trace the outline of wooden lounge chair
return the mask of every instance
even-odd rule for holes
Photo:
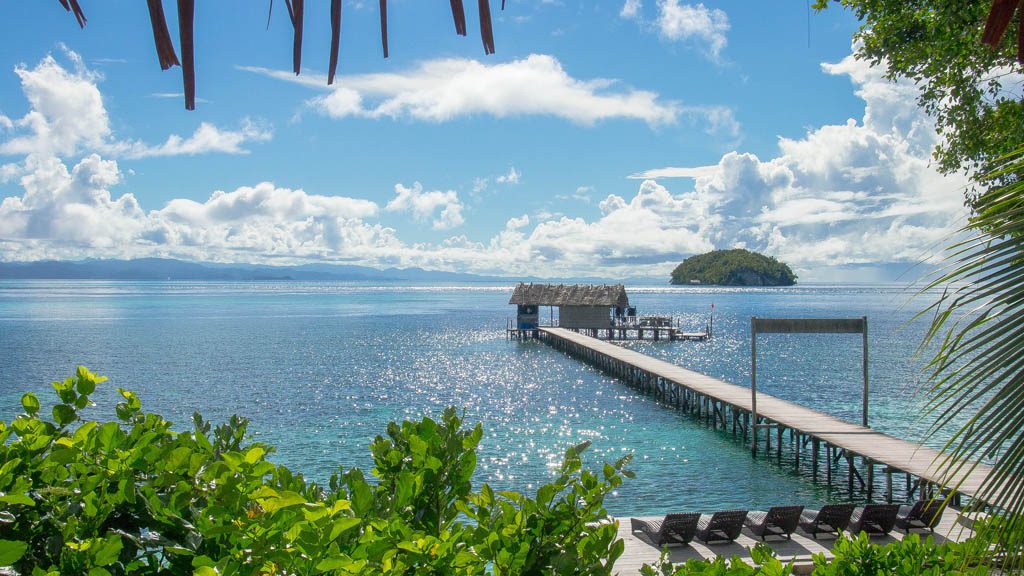
[[[862,531],[871,535],[881,535],[888,534],[894,527],[899,509],[899,505],[891,504],[868,504],[861,508],[856,509],[851,517],[849,532],[853,534]]]
[[[696,531],[698,521],[701,515],[697,513],[685,513],[681,514],[667,514],[663,520],[646,521],[638,518],[631,518],[631,530],[634,533],[640,530],[656,547],[671,543],[688,544],[692,539]]]
[[[831,534],[838,536],[848,525],[855,506],[851,504],[832,504],[823,506],[820,510],[806,510],[800,515],[799,526],[816,540],[818,534]]]
[[[895,522],[895,528],[908,533],[912,530],[924,530],[933,531],[941,518],[941,513],[945,500],[939,499],[917,501],[911,506],[905,505],[899,507]]]
[[[712,515],[701,515],[698,524],[696,534],[697,538],[706,543],[717,542],[730,542],[736,539],[740,534],[747,514],[747,510],[730,510],[717,512]]]
[[[797,528],[804,506],[771,507],[767,512],[759,511],[749,512],[743,524],[764,541],[769,536],[777,536],[791,539],[791,534]]]

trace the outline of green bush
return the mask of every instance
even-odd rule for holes
[[[949,542],[937,545],[929,535],[923,542],[917,534],[909,534],[901,540],[884,545],[873,544],[865,533],[861,533],[855,537],[839,536],[832,548],[833,559],[828,559],[822,554],[814,554],[814,576],[863,576],[881,574],[900,576],[938,576],[945,575],[988,574],[987,568],[979,566],[968,566],[965,557],[962,552],[969,543],[961,544]]]
[[[40,417],[41,403],[31,392],[21,398],[25,413],[0,424],[0,566],[11,566],[21,574],[196,574],[202,576],[217,574],[609,574],[623,547],[614,522],[604,522],[603,497],[633,474],[625,469],[629,456],[604,467],[600,476],[582,469],[581,455],[587,443],[569,449],[556,480],[539,488],[534,499],[514,492],[494,492],[485,484],[475,493],[471,484],[482,427],[466,428],[454,408],[445,410],[440,420],[393,423],[371,445],[374,483],[358,469],[339,470],[325,488],[267,459],[273,447],[246,441],[246,420],[236,417],[215,428],[195,414],[191,431],[178,433],[160,415],[143,412],[137,395],[119,388],[123,401],[115,406],[119,421],[102,423],[81,418],[97,384],[105,380],[80,367],[74,377],[52,384],[59,400],[51,411],[53,422]]]
[[[984,575],[989,573],[988,567],[971,564],[970,559],[980,557],[972,548],[979,543],[972,540],[961,543],[947,542],[937,545],[929,535],[923,542],[917,534],[909,534],[901,540],[882,545],[873,543],[866,534],[861,533],[855,537],[840,536],[832,545],[832,558],[820,553],[813,555],[813,576],[901,576]],[[793,570],[793,564],[783,565],[765,545],[758,543],[751,551],[751,565],[738,557],[730,559],[720,557],[710,560],[693,559],[674,565],[669,561],[667,553],[663,553],[658,564],[642,566],[642,576],[788,576]]]

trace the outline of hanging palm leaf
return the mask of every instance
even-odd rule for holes
[[[1010,558],[1019,558],[1021,538],[1024,533],[1024,181],[1018,176],[1024,173],[1024,148],[1007,158],[1001,168],[988,176],[989,180],[1009,176],[1013,183],[990,189],[978,199],[976,214],[962,231],[966,238],[949,248],[948,266],[926,289],[948,286],[939,300],[925,311],[934,315],[924,344],[939,344],[928,365],[930,383],[927,411],[935,417],[928,436],[953,431],[945,447],[941,466],[947,485],[955,490],[965,473],[976,468],[978,461],[990,462],[993,468],[978,492],[978,500],[992,507],[999,519],[987,527],[983,536]]]
[[[151,24],[160,68],[166,70],[175,65],[182,66],[183,82],[186,110],[195,110],[194,25],[195,0],[178,0],[178,6],[181,61],[175,53],[173,43],[170,37],[162,6],[163,0],[147,0]],[[304,0],[284,0],[293,30],[293,70],[296,75],[300,74],[304,24]],[[333,84],[336,73],[340,43],[341,0],[332,0],[330,5],[331,45],[329,59],[328,85]],[[479,0],[481,33],[486,55],[494,53],[494,43],[491,14],[488,0]],[[451,8],[457,34],[466,36],[466,19],[462,0],[450,0]],[[387,0],[379,0],[383,57],[388,58]],[[74,15],[80,27],[84,28],[87,20],[78,0],[57,0],[63,8]],[[274,0],[270,0],[267,22],[269,30]]]

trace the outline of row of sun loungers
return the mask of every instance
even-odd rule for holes
[[[907,532],[914,530],[933,530],[941,516],[943,500],[922,500],[911,505],[869,504],[858,509],[852,504],[829,504],[818,510],[806,510],[801,506],[774,507],[766,511],[727,510],[708,515],[697,513],[667,514],[663,520],[647,521],[633,517],[631,528],[633,532],[642,532],[656,547],[668,544],[689,544],[694,537],[706,543],[730,542],[736,539],[745,526],[753,535],[765,540],[769,536],[789,539],[798,527],[816,540],[819,534],[839,535],[844,529],[852,533],[865,532],[872,535],[886,535],[895,528]]]

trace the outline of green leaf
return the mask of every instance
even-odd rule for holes
[[[33,415],[37,413],[40,408],[40,403],[35,394],[30,392],[22,395],[21,402],[22,406],[28,415]]]
[[[330,541],[336,540],[341,534],[359,525],[361,521],[359,518],[349,517],[344,517],[335,520],[332,522],[331,529],[329,536]]]
[[[87,374],[83,377],[82,373],[80,372],[77,379],[76,388],[77,392],[82,395],[88,395],[93,393],[96,386],[96,382],[92,376],[92,374]]]
[[[198,566],[193,572],[193,576],[218,576],[219,572],[213,567],[209,566]]]
[[[57,424],[61,426],[64,426],[73,422],[77,419],[77,414],[74,408],[66,404],[58,404],[53,407],[52,412],[53,417]]]
[[[0,496],[0,503],[24,505],[27,506],[35,506],[35,502],[29,495],[22,493],[16,493],[12,494],[7,494]]]
[[[0,539],[0,566],[11,566],[22,557],[28,548],[28,544],[22,541],[6,540]]]
[[[244,461],[248,464],[255,464],[259,460],[265,455],[265,451],[262,447],[258,446],[254,446],[245,453],[244,457]]]

